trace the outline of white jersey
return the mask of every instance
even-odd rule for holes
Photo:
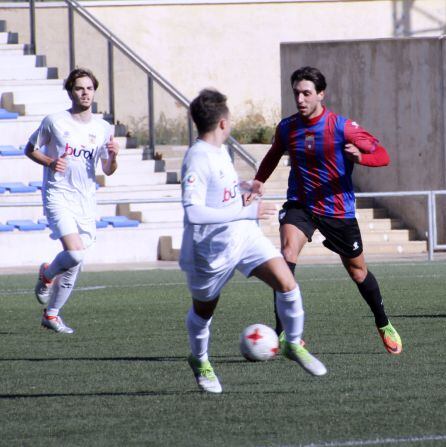
[[[243,205],[238,183],[238,177],[227,150],[223,145],[220,149],[201,140],[197,140],[187,151],[184,158],[182,168],[182,203],[185,210],[188,206],[197,205],[217,209],[221,211],[226,208],[229,214],[234,214],[233,209],[240,210],[237,220],[222,223],[202,224],[193,224],[189,222],[185,212],[183,240],[180,257],[180,265],[183,270],[207,273],[214,273],[226,269],[243,249],[247,234],[253,231],[257,234],[258,229],[256,221],[251,217],[240,218],[243,214]]]
[[[88,123],[80,122],[74,119],[69,111],[64,111],[45,117],[40,126],[30,137],[29,142],[44,151],[46,155],[54,159],[66,154],[67,167],[64,173],[57,173],[45,166],[42,191],[44,205],[64,200],[81,204],[83,209],[94,213],[96,185],[96,168],[99,158],[108,159],[108,153],[105,145],[109,141],[111,133],[111,125],[104,120],[93,115]]]

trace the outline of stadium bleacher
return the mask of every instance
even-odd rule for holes
[[[143,148],[127,149],[127,137],[117,137],[121,148],[118,160],[118,171],[112,176],[105,176],[98,169],[97,184],[98,211],[95,224],[100,230],[96,244],[88,251],[86,263],[129,263],[154,261],[158,259],[177,260],[182,233],[183,213],[180,202],[181,190],[178,180],[182,157],[186,148],[182,146],[157,146],[157,152],[162,156],[162,160],[143,160]],[[2,164],[0,190],[0,219],[7,223],[1,225],[4,245],[14,247],[8,259],[0,258],[0,267],[14,265],[39,265],[43,259],[51,260],[60,249],[60,245],[41,234],[49,235],[46,219],[42,219],[41,192],[42,166],[32,162],[24,156],[24,144],[43,119],[44,115],[65,109],[68,103],[61,79],[53,79],[55,72],[44,67],[33,67],[29,70],[23,70],[23,65],[30,64],[33,58],[21,62],[20,55],[24,56],[25,45],[9,44],[14,46],[17,57],[9,58],[9,68],[0,75],[0,87],[1,107],[9,106],[0,110],[0,128],[0,158]],[[411,233],[397,220],[388,218],[384,212],[369,207],[357,210],[365,245],[368,253],[426,253],[426,241],[410,241]],[[283,169],[277,169],[268,182],[268,194],[284,194],[288,170],[284,158]],[[321,245],[322,240],[316,232],[313,244],[306,245],[303,256],[318,256],[328,259],[334,255]],[[279,245],[277,222],[264,222],[261,227],[275,245]],[[241,178],[251,178],[253,173],[236,158],[235,164]],[[257,146],[249,149],[254,157],[259,160],[264,153],[266,147]],[[20,74],[11,79],[15,63]]]

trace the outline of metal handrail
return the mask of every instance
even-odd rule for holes
[[[433,249],[436,250],[446,250],[446,244],[440,244],[438,243],[437,222],[437,212],[436,197],[439,195],[446,195],[446,190],[433,190],[435,191],[431,191],[432,197],[432,210],[433,214],[432,218],[434,223],[435,223],[433,227],[433,237],[434,245]]]
[[[76,0],[63,0],[68,7],[69,57],[71,70],[75,68],[74,35],[74,24],[73,11],[75,11],[92,26],[104,37],[107,39],[108,47],[108,52],[109,98],[110,113],[114,120],[114,93],[113,70],[113,48],[119,49],[128,59],[142,70],[148,77],[148,94],[149,139],[148,146],[149,150],[153,155],[156,141],[153,117],[154,104],[153,103],[153,82],[155,82],[180,104],[188,110],[190,102],[184,95],[141,57],[126,44],[114,34],[102,23]],[[227,142],[231,149],[241,157],[249,166],[255,170],[257,169],[257,162],[234,138],[230,137]],[[35,0],[29,0],[30,4],[31,41],[35,51]],[[193,127],[191,118],[188,114],[188,126],[189,146],[193,141]]]
[[[446,190],[435,190],[431,191],[404,191],[382,192],[361,192],[355,193],[356,198],[396,197],[410,197],[419,196],[426,197],[427,203],[427,207],[426,212],[428,224],[427,238],[428,244],[428,260],[433,262],[434,256],[434,251],[439,250],[446,249],[446,245],[438,244],[437,237],[436,206],[435,199],[437,195],[446,195]],[[116,204],[131,204],[154,203],[181,203],[181,198],[150,198],[110,199],[97,200],[98,205]],[[41,202],[19,202],[17,203],[0,203],[0,207],[15,206],[13,207],[41,206]],[[266,200],[286,200],[286,195],[266,195],[261,199]]]

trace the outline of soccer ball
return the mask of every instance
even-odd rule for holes
[[[279,340],[277,335],[273,329],[268,326],[261,324],[254,324],[245,328],[242,332],[240,338],[240,350],[242,355],[249,361],[265,361],[274,357],[279,350]]]

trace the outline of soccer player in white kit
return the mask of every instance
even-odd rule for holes
[[[79,68],[72,71],[65,82],[64,86],[72,102],[72,107],[68,110],[45,117],[40,126],[31,136],[25,150],[26,155],[35,162],[44,166],[44,172],[42,192],[44,211],[52,232],[51,237],[61,241],[63,249],[51,263],[43,263],[40,267],[38,280],[35,290],[38,301],[48,306],[43,312],[42,326],[59,333],[73,334],[74,330],[66,325],[58,313],[70,296],[82,264],[86,249],[95,241],[96,227],[96,186],[95,169],[100,158],[104,174],[112,175],[118,167],[116,159],[119,149],[118,143],[114,141],[110,124],[92,113],[92,102],[99,82],[89,70]]]
[[[191,354],[188,359],[200,390],[212,393],[221,393],[222,387],[208,359],[208,349],[212,316],[218,302],[221,290],[233,275],[236,269],[245,275],[258,277],[278,292],[278,312],[284,328],[286,339],[282,347],[283,354],[288,358],[297,362],[308,372],[317,376],[325,375],[327,371],[324,365],[307,351],[300,343],[304,322],[304,313],[299,288],[281,254],[263,234],[256,221],[269,218],[275,215],[275,206],[261,201],[256,201],[245,207],[242,200],[238,177],[227,151],[223,144],[230,134],[230,118],[225,96],[218,91],[205,89],[191,102],[190,113],[198,131],[198,139],[186,152],[182,167],[182,201],[184,209],[184,230],[180,258],[180,266],[185,272],[192,297],[192,304],[186,319]]]

